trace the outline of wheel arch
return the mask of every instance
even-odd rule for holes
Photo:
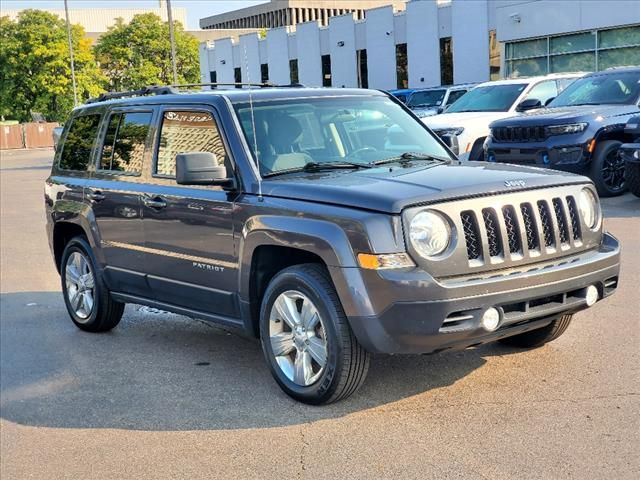
[[[91,238],[83,226],[76,222],[64,221],[55,222],[52,235],[53,241],[53,251],[55,264],[59,274],[60,274],[62,257],[64,250],[66,246],[72,238],[79,236],[83,236],[91,243]]]

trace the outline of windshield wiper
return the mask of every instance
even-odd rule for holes
[[[361,163],[345,161],[338,161],[334,162],[308,162],[302,167],[282,170],[268,173],[262,175],[263,178],[293,173],[306,172],[315,172],[324,170],[345,169],[361,169],[372,168],[372,165],[365,163]]]
[[[447,164],[451,163],[451,159],[435,156],[428,154],[416,152],[405,152],[401,154],[401,155],[384,159],[369,163],[370,166],[377,166],[392,163],[404,163],[408,162],[412,160],[418,160],[433,161]]]

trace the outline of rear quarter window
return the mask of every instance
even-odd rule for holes
[[[92,114],[79,116],[73,119],[63,143],[59,163],[59,168],[64,170],[79,171],[86,171],[91,160],[92,151],[96,144],[99,124],[101,118],[101,114]]]

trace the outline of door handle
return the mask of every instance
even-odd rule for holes
[[[150,198],[146,196],[143,200],[144,205],[147,207],[155,209],[162,209],[166,207],[167,207],[167,202],[161,197],[158,196]]]
[[[100,191],[98,190],[90,190],[88,194],[87,195],[89,199],[95,202],[99,202],[105,200],[106,196]]]

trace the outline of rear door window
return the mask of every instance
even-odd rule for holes
[[[93,114],[79,116],[73,119],[63,145],[58,167],[65,170],[80,171],[86,171],[90,162],[93,149],[95,147],[101,115],[99,114]]]
[[[450,92],[449,97],[447,100],[447,105],[451,105],[461,97],[468,91],[466,90],[458,90]]]
[[[147,138],[149,133],[152,116],[152,112],[129,112],[127,113],[116,113],[111,115],[104,140],[100,162],[100,170],[110,172],[138,175],[141,173]]]

